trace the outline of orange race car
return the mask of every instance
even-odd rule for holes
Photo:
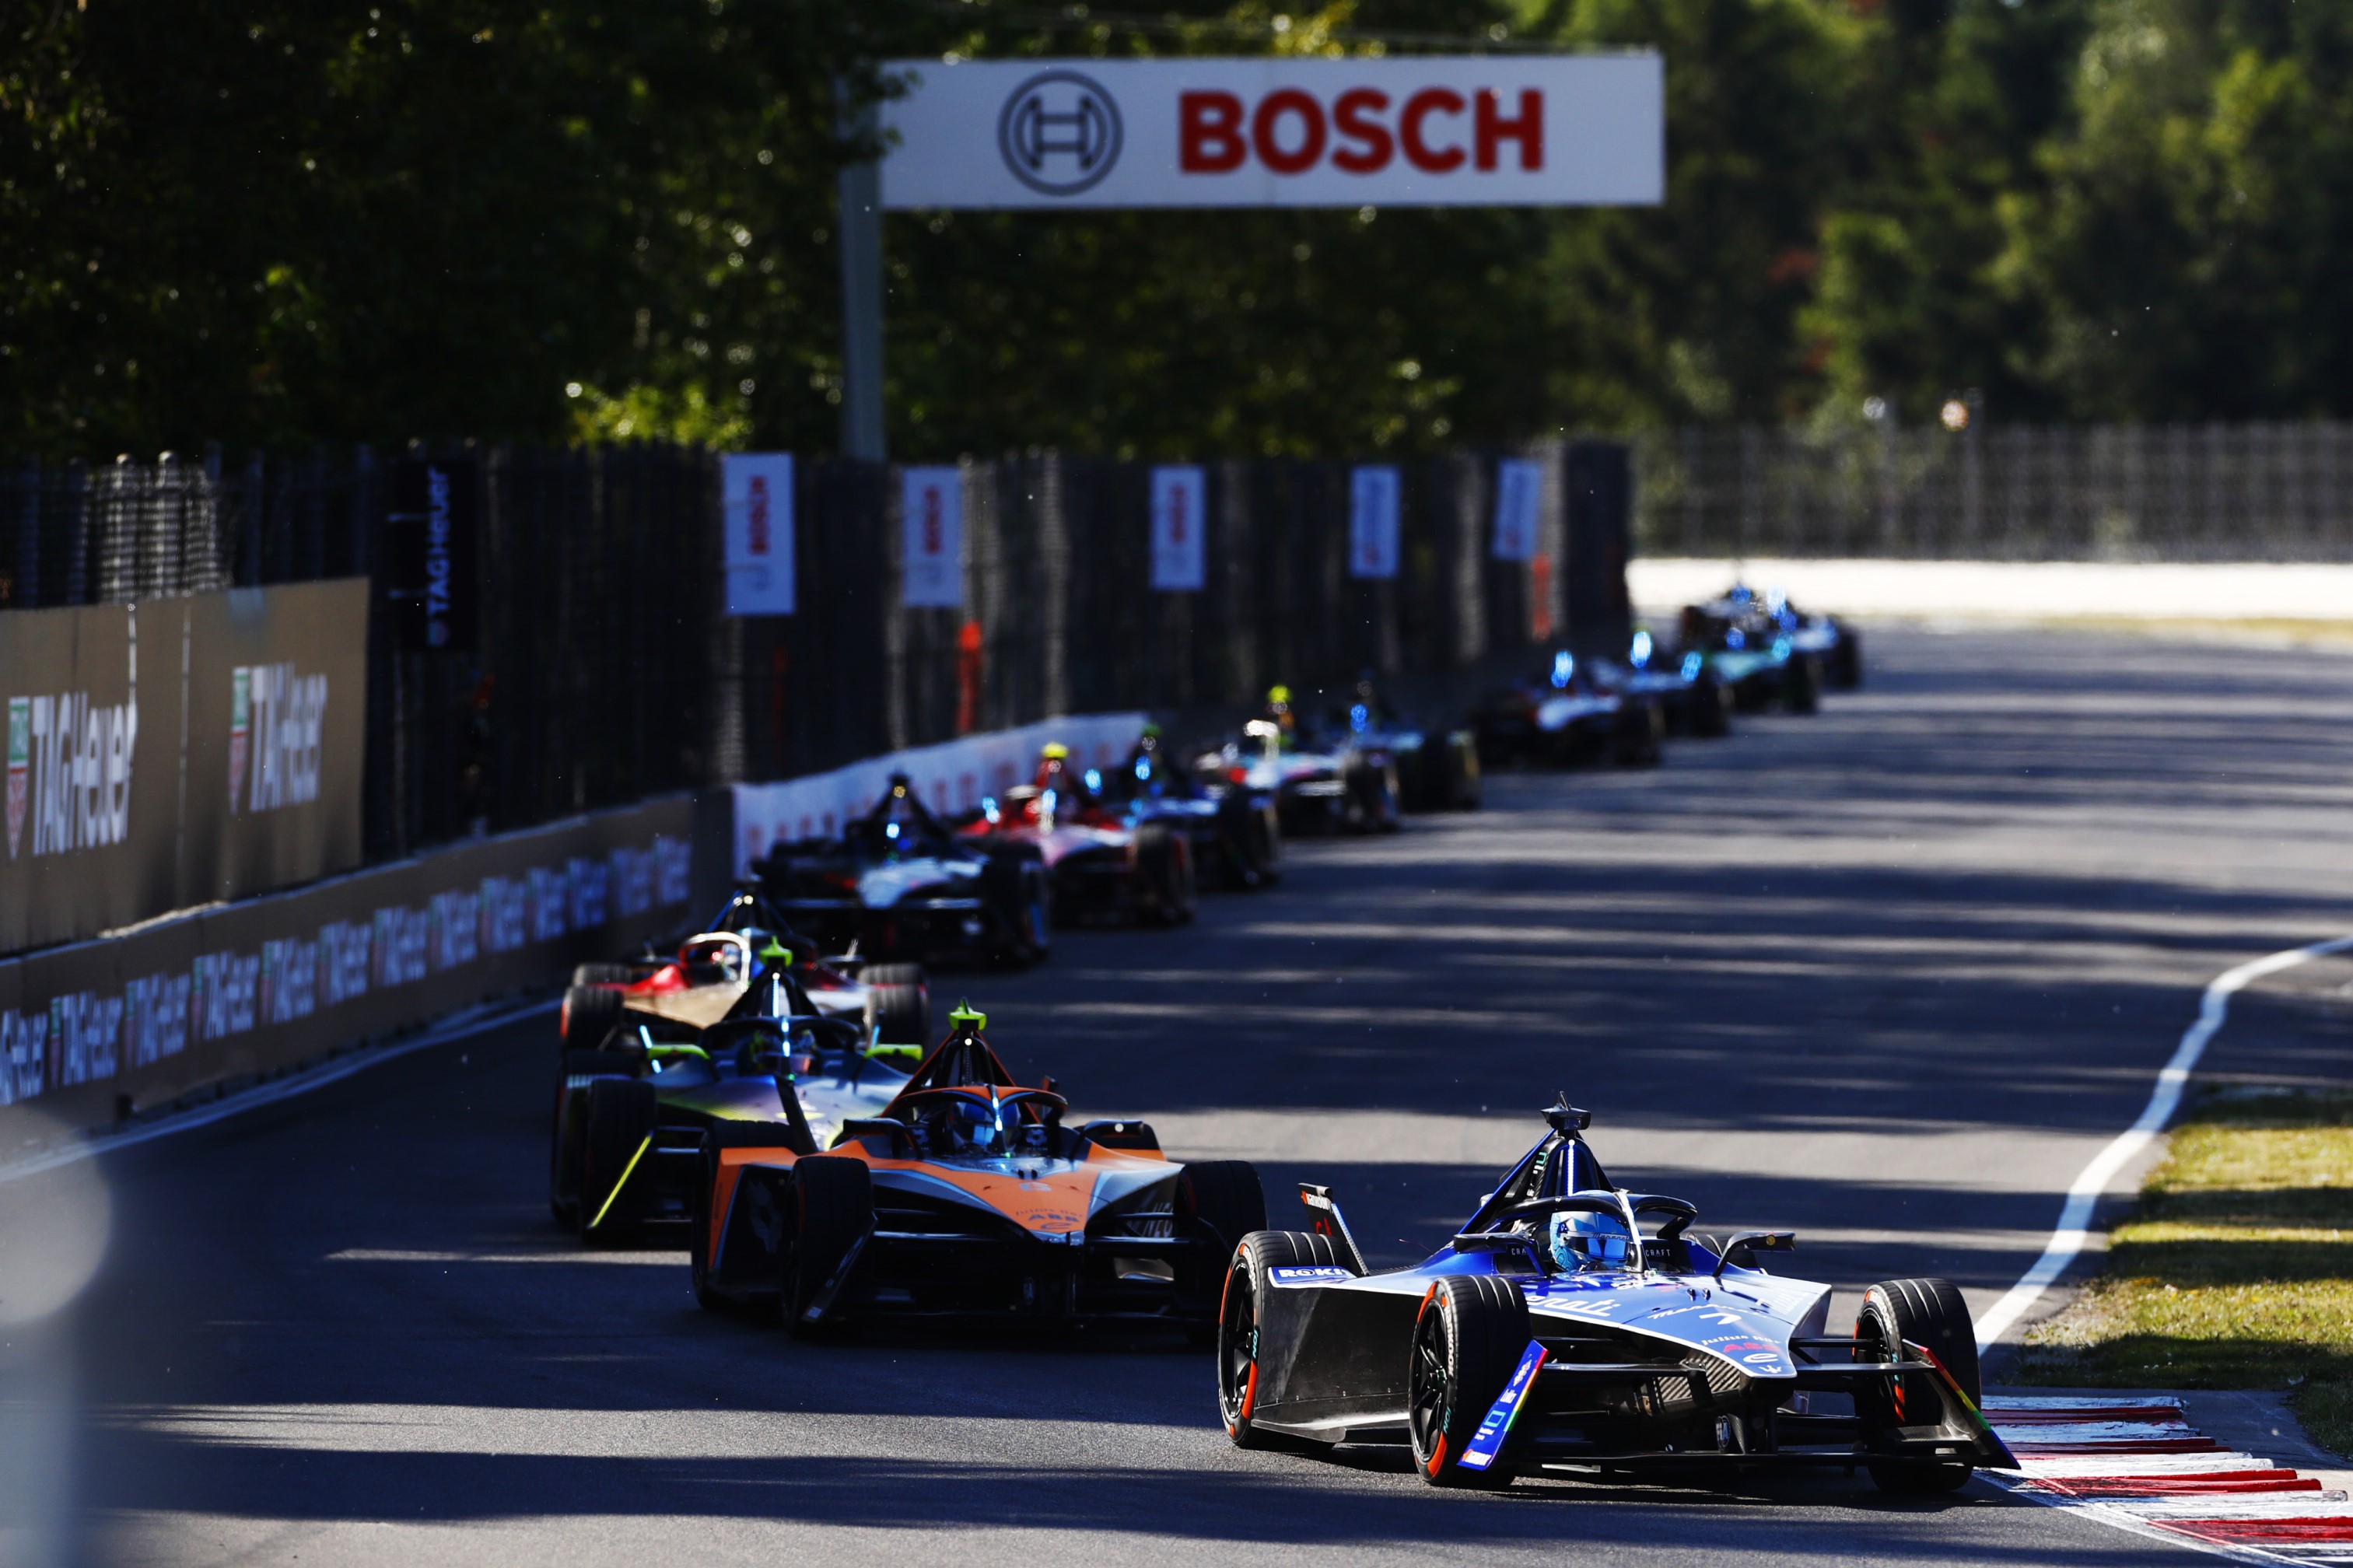
[[[805,1336],[883,1316],[988,1318],[1057,1323],[1105,1321],[1179,1327],[1202,1344],[1213,1340],[1226,1263],[1241,1237],[1265,1225],[1264,1197],[1254,1167],[1240,1160],[1178,1164],[1163,1158],[1149,1126],[1133,1121],[1063,1125],[1068,1103],[1052,1087],[1020,1088],[979,1034],[986,1018],[965,1005],[952,1013],[954,1027],[878,1116],[846,1121],[828,1151],[818,1152],[797,1117],[790,1122],[713,1125],[705,1134],[690,1247],[692,1289],[704,1307],[777,1310],[792,1331]]]

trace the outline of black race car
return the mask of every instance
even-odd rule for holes
[[[1272,792],[1229,781],[1214,788],[1197,775],[1172,765],[1166,753],[1160,726],[1148,723],[1123,769],[1107,773],[1091,769],[1084,773],[1090,816],[1136,827],[1157,823],[1187,836],[1196,872],[1207,884],[1243,889],[1269,888],[1280,879],[1281,823]]]
[[[964,837],[925,807],[902,774],[894,776],[873,809],[847,826],[839,838],[781,841],[751,866],[767,900],[797,930],[811,933],[831,949],[851,948],[870,961],[978,961],[1026,965],[1044,959],[1050,950],[1052,891],[1042,854],[1036,845]]]
[[[1551,654],[1540,677],[1491,690],[1473,711],[1472,723],[1481,757],[1490,763],[1531,763],[1567,765],[1606,762],[1623,766],[1651,766],[1660,762],[1668,724],[1664,694],[1634,685],[1606,680],[1604,670],[1563,647]]]

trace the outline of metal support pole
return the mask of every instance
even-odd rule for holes
[[[884,461],[882,307],[883,283],[879,162],[868,160],[845,164],[839,174],[839,233],[843,308],[842,454],[849,458],[877,462]],[[838,88],[839,122],[843,138],[869,146],[875,144],[878,125],[871,100],[852,103],[847,85]]]

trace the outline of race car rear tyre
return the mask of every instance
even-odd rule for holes
[[[1229,1439],[1239,1447],[1252,1449],[1304,1447],[1303,1440],[1267,1431],[1254,1424],[1261,1345],[1259,1306],[1268,1296],[1271,1268],[1297,1266],[1342,1267],[1330,1238],[1311,1233],[1260,1231],[1246,1236],[1230,1254],[1219,1306],[1215,1340],[1220,1412]]]
[[[1191,921],[1197,910],[1197,887],[1189,837],[1163,823],[1146,823],[1136,830],[1136,866],[1145,889],[1143,915],[1150,923],[1173,926]]]
[[[928,991],[923,986],[904,984],[875,984],[869,981],[870,1025],[878,1029],[881,1044],[926,1046],[931,1043],[931,1015]]]
[[[1704,668],[1692,684],[1686,700],[1687,730],[1695,738],[1720,738],[1729,734],[1735,704],[1732,692],[1717,679],[1713,670]]]
[[[1361,760],[1349,764],[1343,773],[1344,797],[1343,821],[1347,827],[1356,832],[1396,831],[1401,824],[1401,789],[1398,767],[1393,759],[1385,758],[1377,763]]]
[[[1237,1246],[1244,1236],[1266,1227],[1266,1208],[1262,1185],[1253,1164],[1240,1160],[1187,1163],[1179,1177],[1178,1215],[1212,1233],[1206,1239],[1221,1257]]]
[[[1499,1490],[1513,1479],[1508,1456],[1500,1456],[1486,1470],[1465,1468],[1459,1460],[1509,1381],[1529,1342],[1528,1312],[1518,1285],[1496,1275],[1464,1275],[1442,1278],[1424,1300],[1411,1336],[1407,1373],[1409,1435],[1417,1468],[1431,1486]]]
[[[1820,663],[1818,656],[1810,653],[1792,656],[1784,668],[1781,696],[1783,705],[1790,713],[1810,714],[1817,712],[1822,680]]]
[[[628,1079],[638,1076],[644,1067],[640,1054],[627,1051],[568,1050],[562,1053],[551,1133],[550,1204],[554,1220],[568,1228],[577,1228],[588,1080],[599,1077]]]
[[[575,984],[566,989],[559,1016],[560,1043],[565,1049],[593,1049],[601,1047],[623,1017],[626,1004],[620,992],[608,986]]]
[[[1940,1363],[1972,1405],[1981,1404],[1981,1387],[1973,1322],[1962,1294],[1950,1282],[1932,1278],[1884,1281],[1868,1289],[1855,1328],[1856,1339],[1881,1361],[1905,1360],[1904,1341],[1925,1347]],[[1934,1379],[1926,1373],[1894,1376],[1856,1391],[1855,1405],[1868,1446],[1873,1431],[1933,1422],[1943,1405]],[[1915,1494],[1949,1492],[1968,1481],[1973,1468],[1968,1463],[1929,1465],[1871,1462],[1868,1467],[1875,1484],[1883,1491]]]
[[[1838,641],[1834,644],[1824,670],[1826,683],[1834,689],[1846,690],[1859,689],[1863,682],[1858,633],[1841,626]]]
[[[1032,853],[993,853],[980,878],[984,910],[995,927],[994,958],[1011,967],[1026,967],[1043,961],[1051,952],[1051,891],[1042,860]]]
[[[1271,883],[1273,851],[1267,813],[1260,808],[1246,792],[1236,790],[1218,803],[1218,843],[1224,858],[1222,880],[1229,886],[1245,889],[1257,889]]]
[[[854,1326],[844,1314],[835,1310],[822,1325],[807,1322],[805,1314],[873,1221],[871,1175],[864,1162],[846,1156],[812,1155],[800,1159],[794,1167],[792,1207],[796,1227],[783,1269],[781,1298],[787,1330],[797,1337],[812,1337]]]
[[[1629,699],[1620,708],[1610,742],[1610,760],[1619,766],[1652,766],[1662,761],[1665,726],[1662,710],[1655,701]]]
[[[1472,737],[1462,731],[1454,731],[1445,738],[1447,792],[1443,805],[1445,809],[1469,811],[1481,809],[1483,799],[1483,784],[1478,749]]]
[[[597,1077],[587,1085],[579,1210],[580,1235],[586,1241],[615,1242],[628,1239],[635,1230],[620,1209],[618,1188],[642,1173],[631,1171],[654,1131],[658,1115],[655,1086],[644,1080]]]
[[[625,963],[590,963],[577,965],[573,973],[571,984],[577,986],[625,985],[636,983],[642,976],[638,969]]]

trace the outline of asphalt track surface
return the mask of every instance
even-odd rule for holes
[[[1811,719],[1758,718],[1726,742],[1679,744],[1654,773],[1498,776],[1483,814],[1415,821],[1398,837],[1304,846],[1274,894],[1212,900],[1186,931],[1079,933],[1034,973],[947,978],[991,1014],[990,1037],[1024,1077],[1052,1070],[1082,1113],[1148,1116],[1175,1155],[1257,1160],[1280,1226],[1297,1179],[1334,1183],[1377,1265],[1430,1249],[1535,1132],[1556,1088],[1596,1113],[1591,1139],[1619,1182],[1692,1197],[1707,1229],[1772,1224],[1801,1233],[1795,1271],[1856,1289],[1876,1278],[1942,1273],[1987,1306],[2034,1259],[2073,1173],[2138,1112],[2208,979],[2244,958],[2353,930],[2348,884],[2353,660],[2124,640],[1888,631],[1873,638],[1873,685]],[[2173,1551],[2010,1499],[1980,1481],[1949,1500],[1895,1501],[1838,1472],[1697,1487],[1526,1481],[1502,1498],[1434,1493],[1378,1447],[1321,1459],[1235,1452],[1218,1430],[1206,1355],[1133,1338],[882,1334],[825,1347],[695,1309],[678,1252],[583,1252],[550,1226],[543,1200],[551,1022],[543,1017],[416,1053],[280,1105],[0,1188],[13,1223],[111,1236],[99,1274],[69,1312],[0,1334],[0,1558],[130,1563],[754,1563],[816,1560],[1060,1565],[1514,1562],[2119,1563]],[[2205,1076],[2345,1079],[2350,963],[2329,959],[2257,988],[2208,1056]]]

